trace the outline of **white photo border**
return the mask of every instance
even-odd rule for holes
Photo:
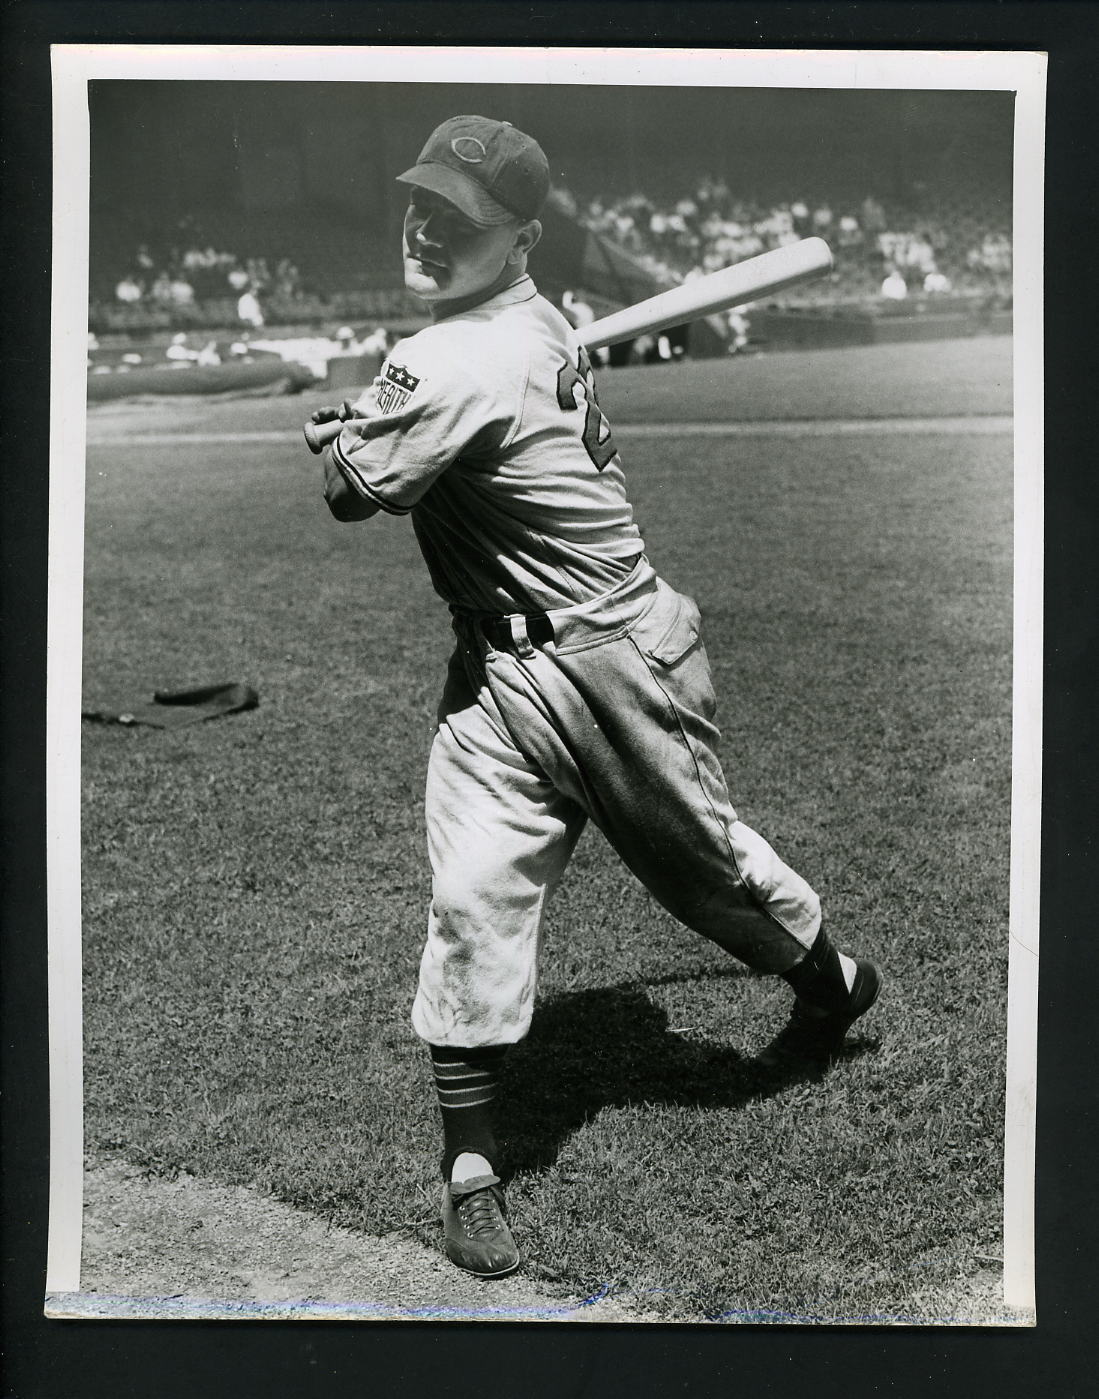
[[[1042,757],[1043,459],[1043,197],[1046,55],[1027,51],[743,49],[384,45],[352,47],[336,46],[125,44],[51,46],[54,132],[51,400],[54,406],[81,401],[86,368],[89,205],[89,82],[96,79],[135,80],[311,81],[373,83],[441,82],[722,87],[1015,91],[1014,212],[1014,648],[1007,1083],[1004,1192],[1004,1303],[1032,1314],[1035,1308],[1034,1180]],[[46,1292],[75,1294],[80,1288],[83,1146],[80,859],[80,714],[84,491],[85,421],[82,412],[51,412],[47,653],[47,881],[50,1087],[50,1196]]]

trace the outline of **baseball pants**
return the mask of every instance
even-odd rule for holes
[[[589,818],[601,829],[625,863],[672,915],[762,973],[784,973],[801,960],[820,927],[820,905],[814,890],[735,814],[716,753],[715,700],[696,604],[667,585],[643,558],[622,585],[592,602],[542,614],[537,628],[528,617],[503,618],[508,636],[500,641],[500,620],[456,613],[457,646],[451,660],[428,766],[426,820],[432,875],[432,900],[412,1019],[415,1031],[431,1044],[467,1047],[513,1043],[523,1038],[531,1022],[545,909]]]

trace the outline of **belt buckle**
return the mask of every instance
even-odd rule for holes
[[[524,614],[511,614],[482,620],[481,631],[493,649],[509,651],[524,658],[535,655],[535,641],[540,637],[539,644],[552,642],[554,635],[552,623],[546,613],[528,615]]]

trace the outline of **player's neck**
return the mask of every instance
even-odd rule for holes
[[[433,323],[483,304],[526,278],[528,274],[525,268],[517,272],[513,267],[506,269],[486,287],[466,297],[449,301],[439,301],[429,306],[429,313]]]

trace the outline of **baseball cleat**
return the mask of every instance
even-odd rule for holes
[[[506,1204],[499,1180],[495,1175],[483,1175],[461,1182],[452,1182],[443,1186],[442,1215],[447,1256],[459,1267],[484,1278],[502,1277],[514,1271],[519,1265],[519,1254],[506,1220]]]
[[[873,1006],[881,990],[881,976],[874,964],[865,960],[856,960],[856,973],[847,1004],[843,1010],[822,1015],[811,1013],[800,1000],[796,1000],[788,1023],[775,1039],[758,1054],[756,1062],[768,1068],[789,1068],[808,1065],[824,1066],[839,1054],[850,1027]]]

